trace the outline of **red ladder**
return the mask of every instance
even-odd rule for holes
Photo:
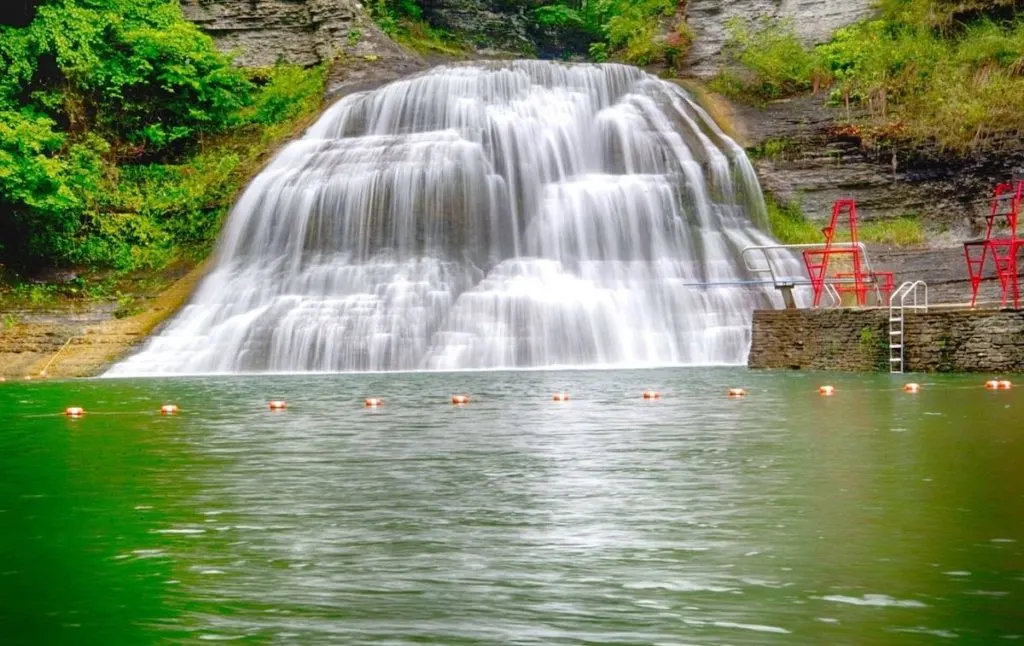
[[[985,239],[964,242],[964,251],[972,290],[971,307],[976,305],[978,292],[983,279],[986,261],[991,255],[1001,287],[1001,306],[1006,306],[1012,293],[1014,309],[1020,307],[1020,294],[1017,264],[1017,257],[1019,249],[1024,246],[1024,240],[1018,237],[1019,214],[1024,190],[1024,179],[1012,183],[1001,183],[996,186],[989,213],[985,218],[987,223]],[[997,228],[1000,220],[1005,219],[1009,237],[993,238],[993,233]]]
[[[822,229],[825,239],[825,249],[804,250],[803,255],[814,295],[813,305],[818,308],[828,276],[828,267],[832,256],[838,254],[848,254],[852,256],[853,273],[843,275],[853,278],[853,287],[839,287],[840,291],[851,291],[855,293],[859,305],[865,305],[868,287],[865,280],[868,276],[861,269],[861,254],[858,245],[856,202],[852,199],[839,199],[834,202],[829,226]],[[833,245],[839,221],[845,215],[847,219],[850,233],[850,246],[836,249]]]

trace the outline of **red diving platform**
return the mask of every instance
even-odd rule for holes
[[[993,260],[1001,289],[1001,306],[1006,307],[1012,294],[1013,308],[1020,308],[1020,288],[1018,274],[1017,256],[1020,248],[1024,246],[1024,239],[1019,237],[1018,226],[1022,195],[1024,191],[1024,180],[1018,180],[1013,183],[1002,183],[996,186],[989,213],[985,218],[987,222],[985,239],[964,242],[964,250],[972,290],[971,307],[975,306],[986,263],[990,256]],[[994,233],[1004,224],[1004,219],[1008,237],[993,237]]]
[[[821,249],[808,249],[803,251],[804,262],[809,276],[814,296],[813,303],[814,307],[818,307],[826,285],[829,281],[829,266],[833,256],[848,257],[853,270],[835,274],[831,282],[839,293],[846,292],[855,294],[858,305],[863,306],[867,304],[868,291],[873,288],[881,291],[884,295],[882,304],[887,304],[893,288],[893,272],[869,272],[864,270],[863,252],[858,240],[856,200],[851,199],[839,199],[834,202],[829,226],[822,229],[825,239],[825,247]],[[849,232],[849,243],[840,242],[838,247],[834,246],[840,223],[845,218]]]

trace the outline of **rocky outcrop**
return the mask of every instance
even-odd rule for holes
[[[866,220],[916,214],[931,224],[935,244],[945,244],[978,234],[995,184],[1024,173],[1024,148],[1007,146],[998,154],[981,152],[964,156],[949,154],[927,145],[906,145],[882,149],[872,149],[840,127],[846,116],[843,109],[828,107],[822,95],[809,95],[771,103],[765,109],[735,105],[733,114],[750,150],[770,148],[773,152],[754,161],[763,187],[782,201],[798,200],[808,218],[821,221],[829,214],[832,202],[838,197],[852,197],[858,200],[858,214]]]
[[[511,53],[525,55],[537,53],[536,35],[530,32],[531,22],[527,14],[537,5],[529,0],[422,0],[423,16],[428,23],[454,33],[473,45],[483,54],[494,53]]]
[[[182,306],[203,274],[205,268],[201,266],[185,272],[171,286],[159,293],[147,295],[139,294],[139,313],[118,319],[117,305],[112,303],[84,302],[73,308],[64,307],[50,310],[14,309],[5,312],[6,319],[0,330],[0,378],[85,377],[98,375],[112,362],[130,352],[172,314]],[[180,267],[169,273],[176,275],[187,268]]]
[[[379,29],[356,0],[181,0],[184,15],[212,37],[220,50],[233,53],[239,65],[256,67],[273,65],[279,61],[307,66],[332,61],[327,90],[330,96],[372,88],[424,69],[428,64],[423,58],[396,43]]]
[[[780,19],[789,20],[798,36],[809,44],[826,41],[834,31],[870,15],[874,4],[873,0],[688,0],[686,4],[687,21],[695,35],[695,41],[687,60],[690,72],[698,76],[709,76],[715,73],[721,64],[721,50],[727,39],[727,24],[734,19],[750,22]]]
[[[237,62],[244,66],[269,66],[281,61],[303,65],[313,65],[329,59],[344,48],[357,47],[364,37],[377,29],[365,16],[357,0],[181,0],[182,10],[185,16],[213,38],[221,50],[235,53]]]

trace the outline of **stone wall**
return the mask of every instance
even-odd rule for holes
[[[758,310],[754,312],[752,326],[752,343],[748,363],[751,368],[777,368],[848,371],[866,371],[887,368],[888,354],[888,311],[880,309],[857,310],[853,309],[823,309],[819,310],[792,309],[788,310]]]
[[[869,15],[874,4],[872,0],[687,0],[686,7],[687,22],[694,31],[696,39],[687,60],[691,72],[699,76],[711,76],[719,67],[721,50],[727,38],[727,22],[733,19],[756,21],[762,19],[790,19],[798,36],[809,44],[826,41],[836,29],[853,23]]]
[[[1024,310],[1011,311],[971,310],[939,311],[906,316],[905,331],[908,340],[905,357],[908,370],[950,372],[1024,372]]]
[[[752,344],[748,364],[751,368],[856,371],[888,370],[888,311],[884,309],[846,309],[842,310],[758,310],[753,315]],[[967,310],[957,309],[905,314],[905,371],[910,372],[1024,372],[1024,310]]]

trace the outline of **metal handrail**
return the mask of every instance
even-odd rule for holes
[[[891,295],[889,301],[889,364],[891,373],[903,373],[905,367],[906,331],[904,326],[905,318],[905,310],[909,307],[915,311],[922,309],[927,313],[928,307],[928,286],[922,279],[911,282],[907,281],[901,284]],[[923,304],[920,304],[918,298],[919,288],[923,288]],[[908,306],[906,302],[909,296],[913,296],[913,306]],[[894,356],[896,350],[898,350],[898,356]]]
[[[838,291],[832,283],[826,282],[824,286],[824,291],[832,300],[831,307],[838,308],[842,307],[842,298]]]
[[[745,247],[741,252],[746,271],[757,274],[769,274],[772,283],[778,288],[780,282],[792,284],[794,281],[789,277],[782,279],[776,273],[769,251],[800,251],[826,248],[827,243],[807,243],[803,244],[775,245],[754,245]],[[864,261],[868,277],[859,281],[860,284],[866,283],[873,284],[879,301],[879,305],[883,305],[882,298],[879,292],[878,285],[879,281],[874,277],[874,271],[865,245],[862,241],[855,244],[849,242],[838,242],[831,245],[831,249],[858,249]],[[858,284],[857,278],[834,278],[827,281],[825,291],[833,301],[833,307],[841,307],[841,298],[836,290],[829,285],[842,284]],[[759,251],[765,266],[752,266],[750,253]]]
[[[771,277],[773,282],[778,282],[774,266],[767,252],[774,251],[824,249],[828,243],[808,243],[806,244],[776,245],[755,245],[745,247],[741,252],[741,256],[744,260],[745,269],[753,273],[768,273]],[[861,241],[855,244],[848,242],[838,242],[831,245],[831,249],[859,249],[867,268],[867,273],[874,273],[865,244]],[[768,268],[751,266],[748,252],[760,252]],[[855,282],[851,278],[849,282]]]
[[[900,300],[900,309],[910,308],[916,311],[922,308],[926,313],[928,310],[928,287],[926,282],[922,280],[917,280],[912,282],[908,281],[904,282],[893,293],[890,297],[890,311],[895,305],[895,300],[898,296]],[[919,287],[923,287],[923,305],[919,305],[918,298]],[[913,305],[907,307],[906,302],[907,297],[913,295]]]

